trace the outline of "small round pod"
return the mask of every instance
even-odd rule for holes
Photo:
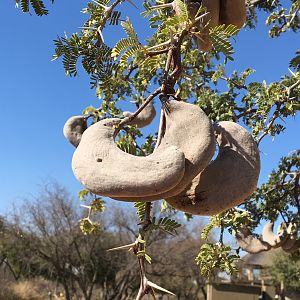
[[[200,173],[196,176],[185,190],[176,196],[165,199],[170,205],[179,210],[195,215],[213,215],[219,213],[235,206],[243,202],[256,188],[260,170],[260,159],[257,144],[250,134],[241,126],[233,122],[228,121],[224,121],[214,125],[219,147],[219,152],[217,158],[213,161]]]
[[[195,24],[196,28],[201,31],[201,37],[200,34],[195,39],[195,41],[199,50],[202,51],[210,51],[212,48],[212,44],[209,38],[209,29],[219,25],[220,4],[220,0],[204,0],[202,1],[188,1],[187,6],[189,13],[192,18],[196,18],[195,17],[200,7],[201,3],[206,9],[207,14],[200,20]],[[178,16],[180,13],[180,9],[175,1],[173,1],[173,8]]]
[[[269,243],[272,248],[278,248],[286,241],[287,237],[286,231],[280,231],[276,236],[273,231],[274,226],[274,222],[267,222],[263,228],[262,235],[262,240],[265,242]]]
[[[220,13],[219,20],[220,24],[224,24],[227,25],[232,24],[240,28],[243,26],[246,21],[246,1],[244,0],[221,0],[220,3]]]
[[[176,195],[185,189],[190,183],[192,179],[208,165],[215,151],[215,145],[216,145],[213,127],[210,120],[200,107],[196,105],[184,102],[173,100],[165,104],[164,118],[161,118],[161,122],[163,121],[164,125],[160,126],[162,131],[160,143],[156,148],[155,153],[161,148],[168,148],[171,144],[176,146],[185,154],[185,170],[184,175],[179,183],[174,187],[163,193],[151,195],[136,199],[135,201],[150,201],[157,200]],[[118,200],[130,201],[127,198],[118,198]]]
[[[76,147],[78,146],[81,140],[83,132],[87,129],[87,122],[85,117],[81,116],[73,116],[67,120],[63,128],[63,133],[66,138],[70,143]]]
[[[251,231],[246,227],[242,227],[237,230],[236,237],[236,241],[238,246],[243,250],[249,253],[254,254],[270,250],[271,246],[266,242],[263,241],[252,235]]]
[[[179,148],[169,144],[168,147],[162,147],[152,154],[146,157],[136,156],[126,153],[119,149],[115,143],[114,139],[118,131],[118,125],[122,119],[105,119],[92,125],[83,133],[81,141],[74,153],[72,161],[72,166],[73,172],[77,179],[90,191],[101,196],[116,197],[136,197],[155,194],[164,192],[176,186],[181,180],[184,174],[185,168],[185,159],[184,154]]]
[[[147,126],[148,125],[152,122],[156,115],[156,111],[152,102],[150,102],[129,124],[132,125],[136,125],[137,127],[138,128],[142,128]],[[130,117],[133,113],[128,111],[124,111],[123,114],[126,117]]]

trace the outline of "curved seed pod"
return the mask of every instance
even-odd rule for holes
[[[217,158],[206,167],[203,172],[198,174],[192,181],[186,190],[176,196],[165,199],[169,204],[179,210],[196,215],[213,215],[235,206],[243,202],[256,188],[260,170],[260,160],[258,148],[256,143],[250,134],[241,126],[233,122],[225,121],[215,125],[215,130],[219,147],[219,152]]]
[[[156,111],[152,102],[150,102],[134,119],[130,124],[131,125],[135,125],[139,128],[142,128],[148,125],[152,122],[156,115]],[[125,117],[129,117],[134,113],[127,111],[126,111],[122,113]]]
[[[201,37],[194,38],[197,46],[200,51],[208,51],[212,49],[212,44],[209,38],[209,29],[214,27],[218,25],[219,23],[220,4],[220,0],[205,0],[201,1],[188,1],[187,5],[189,13],[193,19],[196,15],[199,9],[201,4],[205,7],[208,13],[199,21],[195,25],[196,28],[202,32]],[[176,1],[173,1],[173,8],[178,16],[180,13],[180,9],[177,5]]]
[[[281,230],[277,235],[273,233],[274,223],[275,222],[267,222],[263,228],[262,235],[262,240],[268,243],[269,243],[272,248],[277,248],[281,246],[286,240],[288,236],[285,230]]]
[[[259,253],[263,251],[267,251],[270,250],[271,246],[266,242],[262,241],[251,234],[251,231],[246,227],[241,227],[243,228],[239,228],[236,234],[236,241],[239,247],[245,251],[252,254]]]
[[[181,150],[171,144],[165,147],[161,147],[154,153],[145,157],[134,156],[124,152],[118,148],[114,141],[114,138],[118,131],[117,126],[121,121],[121,119],[105,119],[92,125],[83,133],[81,142],[74,153],[72,161],[72,168],[76,177],[87,189],[96,194],[112,197],[136,197],[155,194],[164,192],[176,186],[180,181],[184,173],[185,167],[185,160],[184,155]]]
[[[289,250],[290,249],[291,249],[296,245],[297,241],[297,228],[295,224],[290,223],[287,228],[286,230],[287,234],[287,238],[281,246],[283,250],[288,252]]]
[[[202,35],[196,39],[196,43],[199,50],[204,51],[208,51],[212,49],[212,44],[209,38],[209,29],[210,29],[218,25],[219,25],[220,2],[220,0],[203,0],[202,5],[207,9],[208,15],[204,16],[202,21],[199,21],[196,25],[196,26],[200,31],[202,26],[204,26],[204,30],[202,31]],[[197,13],[198,9],[193,13],[195,14]]]
[[[63,129],[63,133],[66,138],[70,143],[76,147],[79,145],[83,132],[87,129],[87,125],[86,118],[82,116],[74,116],[70,118],[69,118],[66,122]]]
[[[243,26],[246,20],[246,5],[245,0],[221,0],[220,3],[220,24],[223,24],[227,25],[232,24],[240,28]]]
[[[163,193],[157,194],[154,193],[150,196],[136,199],[135,201],[149,201],[161,199],[175,195],[176,195],[186,188],[194,177],[205,168],[213,156],[215,149],[215,139],[212,124],[200,107],[190,103],[175,101],[166,102],[165,117],[160,119],[165,121],[164,126],[160,126],[163,132],[162,133],[160,143],[156,149],[155,153],[161,148],[169,147],[171,144],[176,146],[185,154],[185,172],[180,182],[173,188]],[[118,198],[118,200],[130,201],[127,198]]]

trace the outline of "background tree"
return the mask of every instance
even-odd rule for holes
[[[274,257],[272,266],[271,266],[265,270],[265,275],[269,277],[278,288],[279,291],[282,287],[284,290],[284,294],[289,296],[294,293],[299,294],[300,292],[299,280],[300,272],[300,264],[299,255],[293,256],[282,255],[282,253],[280,253]]]
[[[115,241],[114,236],[108,232],[99,229],[99,234],[83,235],[79,227],[78,223],[80,216],[78,209],[74,206],[74,202],[63,187],[56,184],[52,185],[46,185],[38,196],[34,200],[24,204],[20,211],[16,211],[12,220],[13,228],[17,228],[17,231],[23,230],[16,239],[17,243],[13,240],[10,241],[11,248],[3,252],[11,255],[7,259],[8,263],[14,268],[19,268],[20,262],[28,268],[27,260],[36,262],[36,269],[26,276],[31,277],[42,275],[44,278],[56,281],[63,286],[66,299],[72,299],[73,295],[80,291],[84,299],[91,299],[95,285],[104,287],[112,282],[118,271],[123,257],[122,253],[117,255],[112,254],[108,255],[106,251]],[[28,274],[23,270],[18,271],[23,275]],[[6,246],[5,241],[0,242]],[[21,245],[16,248],[15,245]]]

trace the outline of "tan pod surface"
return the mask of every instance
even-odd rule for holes
[[[83,133],[81,141],[74,153],[72,163],[72,168],[76,177],[87,189],[96,194],[104,196],[114,197],[136,197],[164,192],[174,187],[181,181],[185,168],[185,160],[184,153],[177,147],[170,144],[166,147],[161,147],[154,153],[145,157],[134,156],[124,152],[117,147],[114,140],[117,130],[116,126],[121,122],[121,119],[105,119],[91,126]]]
[[[150,102],[129,124],[131,125],[135,125],[139,128],[141,128],[145,127],[151,123],[155,117],[156,115],[156,111],[152,102]],[[126,111],[122,113],[125,117],[129,117],[134,113],[132,112]]]
[[[207,9],[207,11],[209,14],[203,17],[203,20],[198,22],[198,26],[196,23],[196,26],[200,31],[201,27],[205,26],[201,37],[197,38],[196,39],[196,43],[199,50],[204,51],[208,51],[212,49],[212,44],[209,38],[209,29],[210,29],[218,25],[219,25],[220,4],[220,0],[203,0],[202,2],[203,6]],[[194,14],[196,14],[198,10],[196,10]]]
[[[262,235],[262,240],[268,243],[273,248],[279,248],[286,240],[288,236],[287,235],[286,231],[283,231],[283,230],[279,233],[277,235],[273,233],[274,223],[272,222],[267,222],[263,228]]]
[[[175,144],[185,155],[185,173],[180,182],[173,188],[165,192],[147,197],[141,197],[137,199],[118,198],[117,200],[132,201],[149,201],[161,199],[175,195],[183,191],[193,178],[207,166],[213,156],[215,149],[215,140],[213,128],[211,122],[201,108],[193,104],[173,100],[169,102],[167,114],[165,111],[165,127],[162,129],[163,133],[160,144],[159,144],[154,153],[156,153],[161,147],[165,148]]]
[[[66,121],[66,122],[63,129],[63,133],[66,138],[70,143],[76,147],[79,145],[83,133],[87,128],[87,124],[86,119],[82,116],[74,116],[70,118]]]
[[[220,0],[203,0],[202,3],[203,7],[205,7],[208,14],[206,15],[200,20],[195,24],[195,27],[202,32],[201,36],[195,37],[195,41],[199,50],[202,51],[208,51],[212,49],[212,45],[208,35],[209,33],[209,29],[218,25],[219,23],[220,4]],[[187,1],[187,7],[191,18],[194,19],[200,7],[201,2],[199,1],[197,2]],[[175,1],[172,1],[173,7],[176,14],[179,15],[180,13],[180,9]]]
[[[176,196],[165,199],[169,204],[179,210],[196,215],[213,215],[235,206],[243,202],[256,188],[260,170],[260,160],[258,148],[256,143],[250,134],[241,126],[233,122],[223,121],[215,126],[219,148],[219,152],[217,158],[206,167],[203,172],[198,174],[184,191]]]
[[[270,250],[271,246],[266,242],[262,241],[251,234],[251,232],[247,227],[243,227],[238,230],[236,236],[236,241],[238,246],[245,251],[252,254],[259,253],[261,252]]]
[[[243,26],[246,20],[246,5],[245,0],[220,0],[220,24],[224,24],[227,25],[231,24],[235,25],[240,28]]]

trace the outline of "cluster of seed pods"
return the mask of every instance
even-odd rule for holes
[[[65,137],[76,147],[72,161],[72,168],[76,178],[89,190],[96,194],[123,201],[151,201],[164,199],[171,205],[179,210],[196,215],[212,215],[228,209],[241,203],[255,190],[260,170],[260,160],[257,146],[251,135],[241,126],[233,122],[226,121],[213,124],[199,106],[179,101],[172,100],[165,103],[162,113],[159,136],[154,152],[148,156],[134,156],[124,152],[117,147],[114,140],[120,128],[118,126],[122,120],[117,118],[105,119],[86,128],[86,123],[84,118],[80,116],[69,119],[64,128]],[[143,111],[135,118],[133,124],[141,127],[150,123],[155,115],[151,102],[151,108]],[[219,151],[216,159],[211,162],[217,143]],[[78,124],[82,124],[81,130]]]
[[[261,236],[259,237],[254,236],[248,228],[244,227],[239,229],[236,235],[236,241],[239,247],[245,251],[253,254],[258,253],[269,250],[272,248],[277,248],[281,247],[283,251],[289,253],[293,253],[297,251],[300,247],[300,237],[298,237],[298,230],[296,224],[291,223],[287,224],[283,223],[280,225],[276,235],[273,231],[274,223],[269,221],[264,227]]]

